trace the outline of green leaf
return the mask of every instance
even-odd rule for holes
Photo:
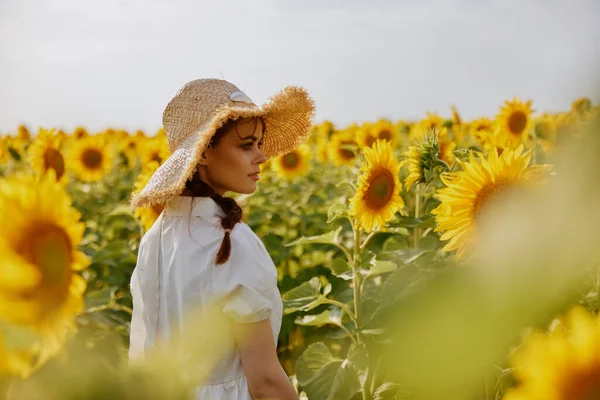
[[[385,382],[377,388],[373,396],[373,400],[400,400],[400,397],[398,397],[400,389],[401,389],[400,385],[393,383],[389,382]]]
[[[298,311],[309,311],[324,303],[327,295],[331,292],[331,285],[329,284],[321,291],[321,285],[319,277],[313,277],[312,279],[283,294],[282,297],[284,308],[284,315]]]
[[[441,247],[440,242],[435,236],[430,235],[420,239],[419,244],[419,248],[426,250],[430,250],[434,251]]]
[[[397,269],[397,265],[393,262],[389,261],[385,261],[377,260],[374,265],[370,268],[368,272],[368,276],[375,276],[395,271]]]
[[[108,213],[104,215],[107,216],[111,216],[124,215],[133,216],[133,213],[131,207],[127,205],[121,205],[116,207],[111,211]]]
[[[18,151],[14,149],[15,148],[9,146],[8,149],[9,152],[15,161],[19,161],[21,160],[21,156],[18,152]]]
[[[312,244],[316,243],[325,244],[338,244],[339,240],[339,236],[342,230],[342,227],[340,227],[334,231],[331,231],[325,234],[307,237],[301,237],[296,240],[286,244],[285,246],[290,246],[300,244]]]
[[[400,237],[394,237],[392,236],[385,240],[385,241],[382,247],[382,252],[384,253],[391,252],[395,252],[404,249],[408,247],[408,242],[406,238]]]
[[[388,233],[397,234],[407,236],[409,235],[409,232],[407,228],[405,227],[389,227],[391,228],[387,228],[381,232]]]
[[[349,280],[353,279],[353,274],[347,260],[344,258],[338,257],[333,260],[329,265],[329,263],[324,266],[328,267],[334,275],[345,280]]]
[[[335,203],[329,207],[327,214],[327,223],[330,223],[337,219],[342,218],[347,218],[349,217],[349,213],[347,208],[345,204],[339,203]]]
[[[298,381],[310,399],[337,400],[350,400],[354,394],[360,390],[360,384],[357,372],[353,364],[348,360],[334,357],[329,349],[325,344],[319,342],[313,344],[307,348],[298,359],[295,369]]]
[[[350,347],[347,354],[347,358],[354,366],[358,373],[360,384],[363,388],[367,378],[368,370],[370,365],[369,360],[369,354],[365,344],[353,343]]]
[[[435,226],[435,219],[431,216],[426,216],[422,218],[418,218],[410,216],[402,217],[398,224],[393,224],[392,227],[420,228],[431,227]]]
[[[112,302],[118,287],[112,286],[114,287],[108,287],[89,293],[85,295],[85,309],[89,309],[95,307],[106,305]]]
[[[313,315],[306,315],[299,317],[294,321],[297,325],[321,327],[325,325],[341,325],[341,309],[335,308],[331,310],[326,310],[319,314]]]
[[[439,206],[442,202],[434,197],[430,197],[425,200],[424,206],[426,214],[430,214],[432,210]]]

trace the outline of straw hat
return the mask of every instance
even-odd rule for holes
[[[181,88],[165,108],[163,115],[163,125],[168,141],[169,148],[172,154],[161,167],[157,169],[141,192],[132,196],[131,203],[133,209],[166,203],[170,198],[179,194],[183,191],[186,181],[195,171],[200,158],[216,131],[230,119],[254,117],[262,117],[264,121],[264,135],[262,152],[268,159],[291,151],[306,140],[314,117],[314,102],[303,88],[288,86],[268,100],[261,108],[254,104],[251,99],[234,85],[224,80],[212,79],[199,79],[187,83]]]

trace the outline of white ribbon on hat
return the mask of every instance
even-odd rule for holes
[[[254,103],[246,94],[241,91],[237,91],[230,94],[230,100],[236,102],[242,102],[251,104],[255,104]]]

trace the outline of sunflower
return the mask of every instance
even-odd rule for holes
[[[391,142],[392,148],[396,148],[399,144],[400,141],[399,132],[395,126],[389,121],[382,119],[377,122],[370,127],[372,134],[376,139],[380,139],[385,140]]]
[[[456,143],[452,139],[449,134],[448,128],[444,127],[440,131],[438,135],[438,139],[439,151],[438,155],[439,159],[445,162],[448,166],[452,167],[455,163],[454,158],[455,158],[453,152],[456,147]]]
[[[87,131],[84,127],[78,126],[80,127],[76,127],[73,132],[73,137],[76,139],[82,139],[89,136],[88,132]]]
[[[357,131],[357,142],[360,148],[370,148],[377,141],[377,137],[373,131],[367,127],[363,127]]]
[[[158,135],[148,139],[141,147],[142,165],[148,164],[152,161],[155,161],[161,164],[170,156],[170,153],[166,136],[156,134]]]
[[[462,125],[462,120],[458,111],[456,107],[457,106],[452,105],[451,107],[452,113],[452,117],[453,127],[457,127],[461,125]]]
[[[501,141],[507,144],[507,147],[515,148],[526,140],[529,132],[532,127],[532,121],[531,116],[534,111],[531,106],[532,102],[528,101],[524,103],[514,97],[512,101],[507,100],[501,108],[500,112],[497,116],[497,120],[499,132],[502,137]]]
[[[336,166],[352,165],[356,162],[358,146],[355,134],[350,130],[336,131],[331,137],[329,148],[329,157]]]
[[[523,145],[515,149],[505,149],[499,157],[497,149],[492,149],[486,159],[481,153],[477,153],[478,159],[471,152],[469,156],[469,162],[464,162],[458,159],[455,161],[462,167],[462,171],[442,174],[441,178],[446,187],[437,191],[436,196],[442,203],[431,212],[435,216],[438,226],[436,232],[444,231],[441,240],[450,242],[445,245],[444,250],[449,251],[457,250],[457,260],[462,259],[472,251],[477,239],[477,220],[485,209],[500,196],[511,190],[540,185],[548,175],[551,165],[536,165],[528,167],[532,154],[531,150],[523,154]]]
[[[329,159],[329,154],[330,142],[327,137],[319,137],[315,149],[315,159],[319,164],[323,164],[328,163]]]
[[[55,133],[55,129],[49,130],[41,128],[36,138],[33,142],[29,149],[29,154],[31,161],[32,168],[41,175],[45,175],[49,169],[54,170],[56,178],[60,183],[66,183],[68,180],[68,175],[66,172],[65,161],[60,149],[59,138]]]
[[[59,349],[58,343],[63,341],[70,328],[74,328],[74,316],[83,310],[83,294],[86,288],[86,282],[77,272],[87,268],[90,259],[77,249],[82,239],[85,226],[80,220],[81,215],[71,204],[71,199],[61,186],[55,182],[52,169],[38,181],[33,176],[14,175],[3,181],[0,187],[0,214],[5,225],[12,229],[0,231],[0,264],[3,270],[0,280],[0,317],[10,324],[31,327],[37,334],[46,338],[38,356],[38,361],[44,360]]]
[[[8,140],[5,136],[0,136],[0,165],[4,164],[7,160],[7,156],[9,155],[8,146]]]
[[[142,137],[137,135],[135,136],[127,136],[124,140],[120,141],[120,151],[126,156],[127,162],[129,166],[133,166],[136,162],[139,156],[140,148],[143,147],[142,142]]]
[[[36,355],[33,349],[37,346],[36,342],[38,338],[32,330],[0,322],[0,377],[14,376],[27,377],[32,371],[32,367],[35,363]]]
[[[72,142],[72,146],[68,162],[69,169],[73,170],[81,180],[91,182],[100,180],[113,166],[114,157],[112,152],[105,144],[104,140],[98,136],[92,136],[78,140]]]
[[[534,122],[534,128],[535,134],[539,141],[544,152],[548,153],[553,151],[557,136],[557,131],[556,126],[552,117],[546,114],[545,114],[538,118]]]
[[[394,218],[396,212],[399,211],[403,214],[404,201],[399,194],[402,188],[398,175],[400,170],[400,165],[393,155],[393,150],[389,141],[378,139],[372,148],[364,148],[364,162],[361,167],[358,188],[355,195],[351,200],[351,213],[357,220],[362,229],[369,232],[378,227],[382,227],[390,220]]]
[[[405,160],[400,163],[401,168],[406,165],[409,173],[404,182],[405,188],[408,192],[414,184],[429,182],[434,177],[436,172],[449,169],[449,167],[444,161],[439,158],[440,154],[439,136],[438,131],[434,130],[426,135],[422,135],[413,141],[413,143],[405,153]]]
[[[488,138],[494,131],[494,123],[490,118],[483,117],[470,122],[471,134],[476,140],[479,143],[483,145]]]
[[[439,114],[427,112],[427,117],[421,120],[413,126],[410,132],[411,139],[417,139],[422,136],[427,134],[433,130],[437,130],[441,129],[445,121]]]
[[[578,118],[584,118],[589,116],[592,112],[592,104],[590,99],[586,97],[582,97],[577,99],[572,103],[571,108],[571,113]]]
[[[134,215],[142,224],[145,230],[148,231],[152,226],[164,209],[164,205],[155,205],[148,207],[139,208],[135,210]],[[142,172],[134,184],[134,193],[138,193],[142,191],[155,171],[159,168],[160,164],[156,161],[152,161],[144,165]]]
[[[16,138],[25,144],[29,143],[31,139],[31,135],[29,129],[24,125],[22,124],[18,126]]]
[[[513,369],[513,373],[518,382],[517,386],[506,393],[503,400],[588,400],[600,398],[600,318],[591,314],[581,306],[575,306],[564,316],[553,322],[553,328],[546,332],[535,331],[528,335],[523,346],[517,349],[510,359]]]
[[[410,135],[411,129],[413,125],[413,123],[405,120],[398,120],[394,125],[395,128],[398,133],[406,135]]]
[[[302,145],[286,154],[282,155],[272,160],[272,167],[279,177],[285,179],[290,180],[307,174],[310,167],[310,150],[306,145]]]

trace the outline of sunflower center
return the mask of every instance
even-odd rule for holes
[[[392,134],[389,130],[385,129],[381,131],[380,130],[378,137],[379,135],[379,139],[384,139],[391,142]]]
[[[510,132],[515,135],[518,135],[522,133],[527,123],[527,116],[524,112],[520,111],[515,111],[511,113],[508,119],[508,127]]]
[[[371,148],[374,143],[376,142],[376,138],[370,135],[366,137],[366,146],[370,148]]]
[[[382,170],[375,173],[370,180],[369,186],[363,198],[365,202],[370,209],[380,209],[386,206],[393,195],[394,183],[394,178],[391,172],[387,170]]]
[[[161,161],[162,161],[160,156],[158,152],[153,152],[151,157],[151,161],[155,161],[159,163],[159,165]]]
[[[576,400],[592,400],[600,398],[600,365],[594,365],[591,369],[583,371],[578,375],[567,378],[566,381],[565,387],[563,387],[563,392],[566,397],[565,398]]]
[[[293,169],[297,167],[299,163],[299,157],[297,153],[295,152],[292,152],[285,154],[282,159],[282,163],[285,168],[288,169]]]
[[[67,234],[63,228],[51,223],[39,223],[32,226],[17,247],[17,251],[25,260],[34,265],[40,270],[42,277],[41,288],[34,289],[36,293],[32,293],[29,295],[38,295],[39,290],[50,297],[49,301],[47,305],[49,309],[58,302],[62,301],[67,295],[71,277],[72,249],[71,243]]]
[[[511,185],[506,181],[496,181],[495,183],[491,183],[487,184],[478,192],[476,197],[473,203],[473,215],[475,219],[479,216],[481,212],[491,201],[496,200],[500,197],[501,194],[507,192]]]
[[[82,155],[82,161],[85,166],[90,169],[95,169],[99,168],[102,163],[103,159],[103,155],[99,150],[90,148],[84,151]]]
[[[44,156],[44,169],[47,170],[51,168],[55,171],[57,180],[61,178],[65,171],[64,159],[61,154],[58,150],[53,148],[50,148],[45,151]]]
[[[136,143],[134,142],[129,142],[127,146],[129,148],[127,149],[134,150],[136,147]]]
[[[353,159],[355,158],[355,154],[353,151],[343,147],[343,146],[350,145],[354,145],[354,141],[343,141],[339,144],[341,145],[339,149],[338,148],[338,153],[342,159],[347,160]]]

